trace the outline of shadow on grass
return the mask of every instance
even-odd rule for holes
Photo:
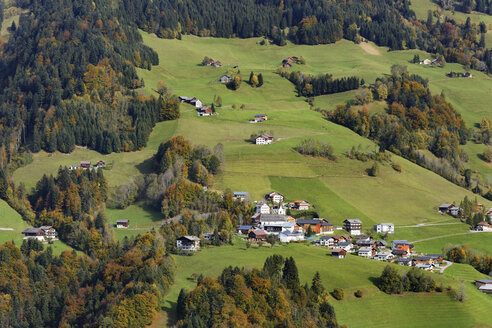
[[[136,167],[141,174],[149,174],[153,172],[153,162],[152,157],[151,157],[136,165]]]
[[[378,287],[380,282],[380,281],[379,277],[369,277],[368,280],[372,282],[375,287]]]
[[[161,308],[161,310],[166,312],[167,314],[167,327],[174,327],[177,321],[177,314],[176,312],[177,302],[175,302],[167,300],[165,305]]]

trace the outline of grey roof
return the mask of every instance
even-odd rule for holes
[[[453,204],[446,203],[442,204],[438,207],[440,208],[444,208],[444,207],[448,208],[449,207],[454,206],[454,204]]]
[[[372,251],[372,248],[370,247],[361,247],[360,249],[359,247],[359,252],[368,252]]]
[[[182,239],[186,239],[190,241],[200,241],[200,238],[199,238],[195,236],[191,236],[187,235],[189,236],[184,236],[177,239],[181,240]]]
[[[261,214],[260,221],[263,222],[284,221],[287,221],[286,215],[274,214]]]
[[[393,246],[394,244],[398,244],[409,245],[410,243],[406,240],[396,240],[392,241]]]
[[[322,219],[318,219],[320,218],[316,219],[298,219],[296,222],[297,224],[302,225],[309,224],[311,225],[320,223],[323,225],[333,225],[329,223]]]
[[[394,226],[394,224],[392,223],[381,223],[377,224],[379,225],[386,226],[384,225],[390,226]]]
[[[42,229],[38,228],[27,228],[21,232],[23,233],[21,234],[28,233],[37,233],[40,232],[38,231]]]
[[[280,233],[288,236],[290,235],[291,236],[302,235],[304,234],[300,231],[285,231]]]
[[[241,225],[237,228],[240,230],[244,230],[253,228],[252,227],[252,225]]]
[[[483,283],[488,284],[492,284],[492,279],[481,279],[479,280],[475,280],[475,282]]]
[[[341,242],[337,244],[339,245],[337,246],[346,246],[353,245],[353,243],[349,242]]]
[[[375,242],[375,243],[379,243],[384,246],[388,245],[387,244],[387,242],[383,240],[378,240],[376,241]]]
[[[236,191],[238,192],[233,192],[233,195],[236,196],[249,196],[249,192],[243,191]]]
[[[348,222],[352,224],[362,224],[362,221],[358,219],[347,219],[343,222]]]
[[[326,240],[333,239],[333,236],[321,236],[320,240]]]
[[[127,219],[123,220],[118,220],[115,222],[120,223],[127,223],[130,221]]]

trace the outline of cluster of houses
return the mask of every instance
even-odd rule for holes
[[[492,225],[486,221],[482,221],[478,223],[477,223],[473,230],[479,232],[492,232]]]
[[[452,72],[449,72],[445,75],[451,78],[472,78],[472,74],[469,72],[459,73],[451,71]]]
[[[268,118],[267,114],[256,114],[254,117],[254,119],[250,120],[250,123],[258,123],[268,120]]]
[[[265,133],[256,137],[255,142],[256,145],[263,145],[270,144],[272,143],[274,138],[270,135]]]
[[[212,66],[217,68],[222,66],[221,62],[217,60],[218,61],[216,61],[211,58],[209,58],[204,64],[204,66]]]
[[[283,59],[282,64],[283,68],[289,68],[295,63],[299,63],[300,61],[301,60],[297,57],[287,57]]]
[[[23,236],[24,234],[24,239],[35,239],[41,242],[47,242],[56,240],[56,230],[54,227],[50,226],[40,226],[42,227],[34,228],[28,228],[22,231]]]
[[[198,117],[199,116],[210,116],[214,113],[213,112],[212,108],[203,105],[203,103],[198,99],[194,97],[179,96],[179,100],[183,103],[187,103],[196,107]]]
[[[69,167],[69,170],[75,170],[81,168],[84,170],[89,169],[94,169],[103,168],[106,166],[105,161],[101,160],[99,160],[96,164],[92,165],[91,166],[91,161],[82,161],[81,160],[80,165],[73,165]]]

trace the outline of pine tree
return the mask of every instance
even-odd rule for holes
[[[325,289],[321,282],[321,278],[319,272],[317,271],[314,276],[312,282],[311,289],[316,295],[320,295]]]
[[[295,261],[292,257],[286,259],[283,270],[283,274],[282,278],[284,283],[289,289],[293,289],[299,286],[299,281],[298,270]]]

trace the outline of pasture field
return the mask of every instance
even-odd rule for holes
[[[343,260],[332,258],[326,248],[308,246],[301,244],[293,244],[270,247],[256,247],[246,248],[244,242],[236,240],[234,246],[227,246],[205,249],[193,256],[175,256],[178,272],[176,283],[166,297],[164,308],[171,313],[168,324],[172,324],[172,311],[181,288],[192,289],[196,284],[192,274],[202,274],[206,276],[218,276],[224,267],[229,265],[250,268],[255,267],[262,268],[265,258],[273,254],[280,254],[284,256],[293,256],[299,269],[301,284],[310,283],[315,272],[319,270],[324,286],[330,291],[337,287],[344,288],[346,298],[342,301],[332,301],[339,323],[352,327],[470,327],[477,325],[491,323],[488,319],[488,310],[492,304],[492,298],[482,294],[474,288],[469,277],[482,277],[480,273],[468,272],[468,266],[461,266],[449,274],[440,275],[432,274],[439,285],[458,287],[462,277],[466,278],[466,289],[469,299],[464,303],[457,302],[446,293],[388,295],[380,292],[374,284],[375,279],[380,275],[386,264],[373,260],[368,260],[351,255]],[[359,299],[352,294],[358,289],[364,290],[364,297]]]
[[[139,234],[143,234],[155,226],[162,224],[163,218],[162,214],[141,204],[133,204],[124,209],[107,209],[106,211],[108,218],[108,224],[114,227],[114,235],[117,240],[121,240],[126,236],[135,236]],[[130,219],[130,224],[129,228],[116,228],[116,220]]]

